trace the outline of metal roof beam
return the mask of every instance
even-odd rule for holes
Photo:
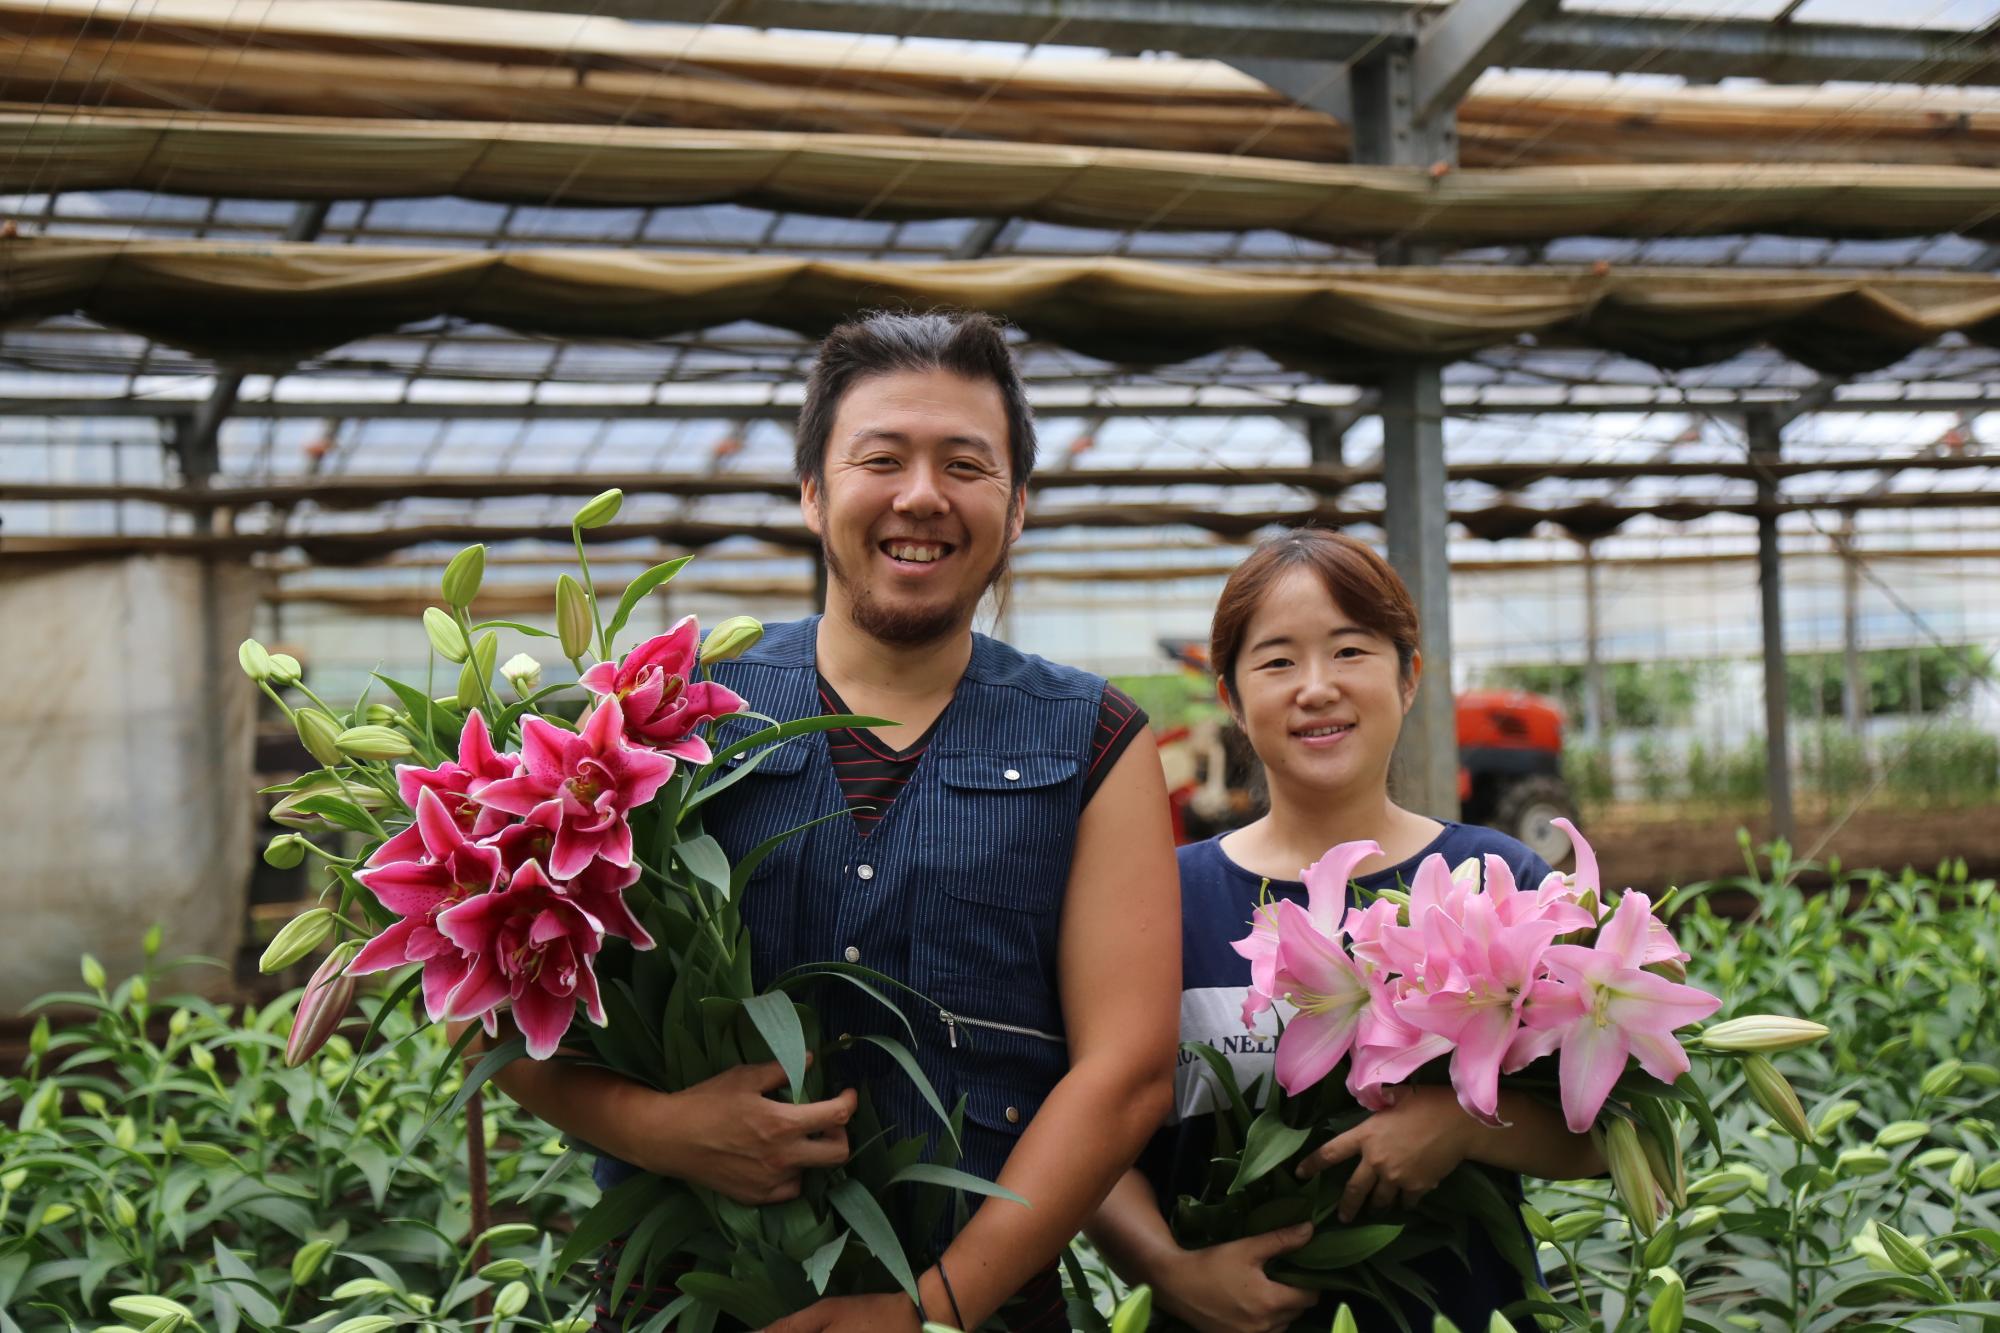
[[[911,35],[1033,44],[1056,42],[1129,52],[1166,50],[1190,56],[1253,57],[1348,62],[1383,48],[1417,41],[1419,6],[1387,0],[927,0],[728,0],[719,6],[712,0],[426,0],[435,3],[683,22]],[[1778,82],[1869,81],[1950,85],[2000,83],[2000,45],[1990,34],[1953,30],[1746,19],[1709,21],[1608,12],[1557,12],[1526,26],[1512,64],[1559,70],[1666,73],[1705,78],[1752,77]]]
[[[1418,121],[1453,112],[1480,75],[1490,66],[1507,63],[1523,37],[1533,26],[1557,14],[1561,0],[1454,0],[1450,7],[1419,36],[1414,61],[1414,113]]]

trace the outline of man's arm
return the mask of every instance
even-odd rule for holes
[[[1163,779],[1156,748],[1142,740],[1122,755],[1082,815],[1060,931],[1058,969],[1071,1069],[1044,1102],[1000,1174],[999,1182],[1031,1202],[1028,1209],[997,1199],[982,1205],[942,1258],[966,1328],[975,1327],[1061,1252],[1134,1160],[1169,1108],[1178,1032],[1181,921],[1178,877]],[[932,1298],[945,1295],[934,1270],[924,1277],[925,1307],[934,1317],[948,1308]]]
[[[796,1106],[766,1096],[788,1083],[777,1062],[734,1068],[681,1092],[665,1094],[609,1071],[559,1060],[540,1061],[521,1058],[502,1066],[492,1081],[531,1114],[571,1136],[647,1171],[700,1184],[748,1205],[797,1198],[803,1167],[840,1165],[849,1156],[844,1126],[855,1109],[856,1095],[851,1089],[830,1100]],[[510,1035],[511,1022],[502,1016],[502,1036]],[[454,1040],[467,1024],[451,1025]]]

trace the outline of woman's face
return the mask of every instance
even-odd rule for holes
[[[1391,640],[1360,627],[1312,570],[1291,571],[1270,587],[1248,625],[1234,671],[1234,709],[1275,790],[1283,785],[1318,793],[1352,793],[1364,785],[1386,788],[1388,769],[1404,715],[1413,697],[1420,660],[1413,664],[1409,681],[1401,679],[1396,650]]]

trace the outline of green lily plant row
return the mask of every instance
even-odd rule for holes
[[[114,984],[86,958],[83,989],[47,998],[82,1020],[37,1024],[23,1073],[0,1086],[0,1333],[292,1330],[309,1333],[516,1328],[581,1333],[591,1314],[581,1266],[561,1274],[557,1256],[598,1195],[582,1165],[488,1085],[486,1128],[496,1228],[471,1237],[463,1119],[439,1114],[461,1089],[444,1033],[372,993],[314,1063],[287,1069],[282,1058],[295,992],[258,1011],[159,997],[165,965]],[[1725,1012],[1791,1011],[1827,1022],[1831,1039],[1772,1057],[1798,1091],[1811,1145],[1786,1134],[1751,1097],[1715,1089],[1728,1169],[1685,1173],[1659,1162],[1657,1221],[1644,1235],[1608,1180],[1532,1186],[1526,1211],[1544,1286],[1481,1333],[1547,1328],[1609,1333],[1757,1330],[2000,1333],[2000,906],[1994,886],[1951,864],[1932,876],[1797,865],[1782,845],[1748,875],[1684,889],[1670,900],[1694,982],[1722,996]],[[1093,1333],[1136,1333],[1151,1322],[1147,1293],[1126,1291],[1082,1243],[1070,1255],[1073,1321]],[[1353,1328],[1337,1314],[1299,1324],[1315,1333]],[[1711,1161],[1688,1126],[1687,1162]],[[359,1060],[349,1041],[378,1023]],[[1833,886],[1802,893],[1799,879]]]

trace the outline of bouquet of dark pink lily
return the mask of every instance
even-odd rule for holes
[[[885,978],[856,966],[822,963],[753,988],[750,945],[736,902],[753,868],[787,833],[732,864],[700,822],[703,804],[798,735],[882,720],[831,715],[772,725],[712,749],[714,724],[731,716],[767,720],[704,673],[706,665],[745,652],[763,632],[750,618],[726,620],[703,641],[692,617],[619,657],[612,648],[644,597],[677,574],[686,558],[656,566],[629,584],[607,622],[583,556],[582,530],[610,521],[622,497],[613,490],[585,505],[572,526],[581,577],[558,580],[555,630],[469,617],[484,572],[484,547],[466,549],[445,570],[444,601],[423,617],[434,657],[462,665],[453,695],[378,677],[397,701],[333,709],[306,685],[297,662],[246,640],[239,657],[246,672],[285,712],[321,768],[283,787],[275,816],[299,828],[344,830],[354,854],[326,850],[296,834],[281,835],[265,853],[276,864],[297,866],[309,850],[328,861],[331,899],[281,929],[264,958],[266,972],[288,967],[338,935],[299,1003],[287,1055],[293,1065],[308,1059],[340,1022],[362,974],[403,970],[359,1045],[364,1051],[386,1014],[418,993],[431,1021],[471,1020],[438,1081],[445,1088],[477,1029],[508,1038],[482,1054],[435,1117],[459,1114],[499,1068],[517,1057],[582,1059],[665,1091],[682,1089],[742,1063],[778,1061],[795,1102],[828,1096],[816,1017],[794,993],[829,978],[853,984],[893,1010]],[[723,1315],[758,1328],[825,1295],[916,1289],[904,1243],[925,1245],[962,1191],[1016,1197],[926,1156],[925,1138],[891,1139],[863,1097],[849,1131],[857,1148],[844,1167],[808,1173],[799,1199],[747,1208],[699,1187],[641,1173],[610,1191],[578,1224],[558,1258],[557,1271],[623,1236],[612,1308],[635,1279],[654,1289],[669,1278],[682,1294],[643,1327],[707,1330]],[[500,629],[558,641],[578,679],[540,688],[538,667],[523,654],[499,669],[516,698],[503,703],[494,667]],[[933,1157],[953,1159],[960,1130],[898,1042],[871,1036],[921,1088],[943,1125]]]
[[[1435,854],[1421,862],[1407,888],[1353,902],[1352,871],[1381,848],[1371,841],[1338,845],[1304,873],[1308,901],[1265,900],[1236,951],[1252,963],[1244,1026],[1275,1008],[1282,1026],[1275,1047],[1275,1088],[1260,1112],[1213,1048],[1190,1043],[1221,1085],[1217,1156],[1204,1195],[1179,1201],[1175,1228],[1183,1243],[1207,1245],[1307,1220],[1324,1225],[1336,1209],[1351,1163],[1301,1181],[1279,1167],[1387,1105],[1399,1085],[1448,1080],[1465,1112],[1486,1124],[1498,1124],[1502,1084],[1557,1101],[1571,1131],[1596,1135],[1638,1236],[1647,1237],[1686,1199],[1683,1136],[1690,1117],[1719,1152],[1711,1102],[1691,1070],[1690,1049],[1743,1059],[1746,1086],[1784,1129],[1810,1143],[1811,1132],[1795,1094],[1764,1054],[1824,1037],[1822,1026],[1779,1016],[1756,1016],[1714,1026],[1684,1044],[1681,1034],[1713,1016],[1721,1001],[1684,981],[1686,957],[1644,893],[1606,894],[1591,845],[1566,821],[1558,821],[1573,840],[1577,870],[1522,887],[1498,855],[1451,868]],[[1309,1245],[1284,1257],[1274,1276],[1297,1285],[1367,1294],[1393,1313],[1397,1289],[1429,1306],[1432,1295],[1409,1261],[1432,1250],[1465,1247],[1468,1227],[1480,1227],[1533,1287],[1539,1279],[1521,1216],[1482,1167],[1463,1165],[1416,1205],[1364,1226],[1323,1229]]]

